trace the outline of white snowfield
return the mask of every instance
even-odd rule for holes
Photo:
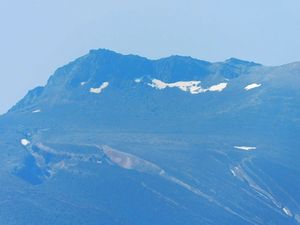
[[[234,148],[246,151],[256,150],[256,147],[242,146],[234,146]]]
[[[235,169],[234,167],[234,169],[230,169],[230,170],[232,174],[232,175],[236,177],[237,175]]]
[[[248,85],[244,88],[246,91],[256,88],[257,88],[261,86],[261,84],[253,83]]]
[[[96,88],[90,88],[90,92],[92,93],[99,94],[103,91],[102,90],[109,86],[109,82],[103,82],[100,87]]]
[[[143,80],[141,78],[137,78],[133,81],[136,83],[139,83]]]
[[[39,109],[35,109],[37,110],[32,111],[32,113],[40,113],[42,111]]]
[[[178,88],[183,91],[188,92],[189,92],[192,94],[196,94],[203,93],[209,91],[217,91],[219,92],[223,90],[227,87],[227,83],[222,83],[215,85],[212,86],[206,89],[201,87],[200,83],[202,82],[200,81],[180,81],[172,83],[166,83],[162,81],[157,79],[153,79],[152,82],[153,83],[148,83],[148,85],[154,88],[161,90],[167,88]]]
[[[26,139],[21,139],[21,144],[24,146],[26,146],[30,144],[30,141]]]
[[[283,207],[282,209],[284,213],[290,217],[294,216],[293,215],[291,211],[286,207]]]
[[[227,87],[227,83],[219,83],[221,84],[214,85],[209,88],[208,87],[208,91],[219,91],[219,92],[226,88]]]

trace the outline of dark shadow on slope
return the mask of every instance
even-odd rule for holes
[[[50,175],[48,171],[39,167],[36,162],[35,158],[33,156],[29,155],[24,159],[23,164],[21,168],[16,168],[15,172],[14,170],[14,175],[32,184],[33,185],[37,185],[43,183]]]

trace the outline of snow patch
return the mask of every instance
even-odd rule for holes
[[[93,93],[98,94],[102,92],[102,90],[106,88],[107,86],[108,88],[109,82],[103,82],[101,86],[97,88],[90,88],[90,92]]]
[[[290,217],[294,216],[293,215],[291,211],[286,207],[283,207],[282,209],[284,213]]]
[[[248,85],[244,88],[246,91],[262,86],[260,85],[262,84],[253,83]]]
[[[216,91],[220,92],[226,88],[227,87],[227,83],[222,83],[215,85],[211,86],[208,90],[211,91]]]
[[[234,148],[246,151],[256,150],[256,147],[242,146],[234,146]]]
[[[30,141],[26,139],[21,139],[21,141],[20,141],[23,146],[26,146],[30,144]]]
[[[227,83],[222,83],[215,85],[212,86],[206,89],[204,88],[200,85],[201,81],[180,81],[172,83],[166,83],[162,81],[157,79],[153,79],[152,82],[153,83],[148,83],[148,85],[154,88],[161,90],[167,88],[178,88],[183,91],[188,92],[189,92],[192,94],[196,94],[203,93],[209,91],[216,91],[220,92],[221,91],[227,87]]]
[[[231,172],[233,176],[237,176],[237,175],[234,169],[230,169]]]
[[[37,110],[32,111],[32,113],[40,113],[42,111],[39,109],[35,109]]]

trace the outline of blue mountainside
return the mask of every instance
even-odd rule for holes
[[[235,224],[248,225],[263,225],[300,224],[300,62],[274,67],[268,67],[255,63],[232,58],[222,62],[213,63],[188,57],[176,56],[153,60],[134,55],[124,55],[108,50],[94,50],[57,70],[50,78],[45,86],[35,88],[0,118],[0,224],[11,225],[27,224],[38,225],[199,225],[230,225]]]

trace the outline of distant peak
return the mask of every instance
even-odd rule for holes
[[[231,65],[238,65],[236,66],[241,65],[254,66],[258,66],[262,65],[251,61],[248,61],[235,58],[230,58],[226,60],[225,63]]]
[[[117,58],[132,58],[141,59],[145,59],[149,60],[146,58],[138,55],[132,54],[125,54],[114,51],[109,49],[101,48],[99,49],[94,49],[90,50],[88,55],[94,57],[101,57],[114,59]]]
[[[89,52],[89,54],[93,55],[97,54],[95,55],[121,55],[121,54],[111,50],[103,48],[99,48],[101,49],[91,49]]]
[[[206,65],[210,65],[211,63],[207,61],[191,57],[191,56],[174,55],[172,55],[167,57],[161,58],[155,61],[175,62],[179,62],[179,63],[183,62],[187,63],[192,62],[201,63]]]

